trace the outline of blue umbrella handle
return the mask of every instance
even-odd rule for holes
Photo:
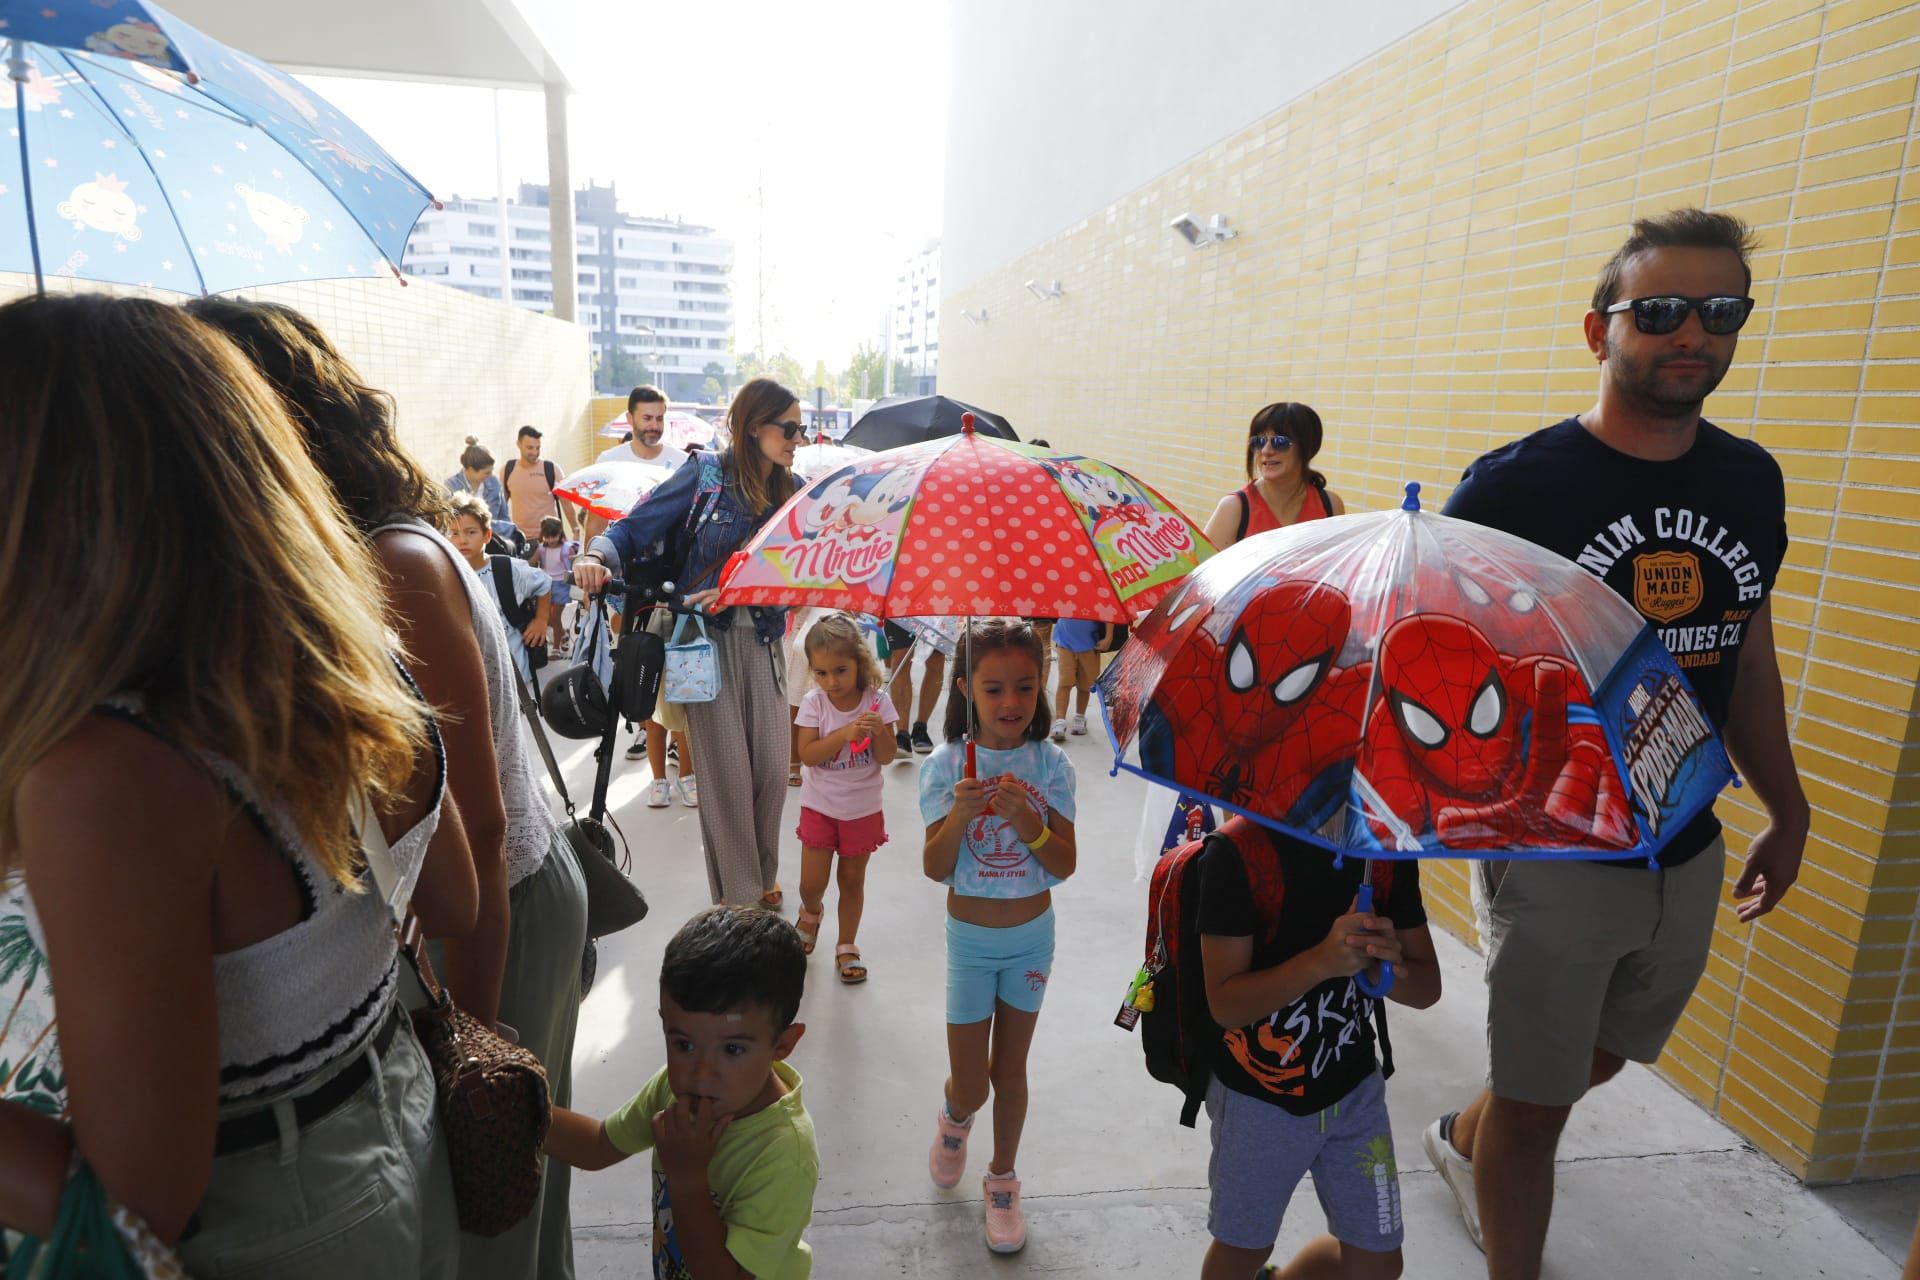
[[[1384,998],[1393,987],[1395,976],[1391,965],[1376,964],[1356,975],[1356,983],[1364,994],[1375,999]],[[1370,864],[1368,868],[1369,877],[1358,890],[1356,906],[1357,911],[1364,914],[1372,914],[1374,910],[1374,889],[1370,881]]]

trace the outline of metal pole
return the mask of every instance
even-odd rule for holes
[[[508,305],[514,305],[510,251],[509,214],[507,201],[503,151],[500,90],[496,88],[491,91],[493,116],[496,175],[498,230],[497,244],[501,285],[501,299]]]
[[[15,85],[15,92],[21,176],[28,234],[37,294],[44,296],[45,290],[32,189],[31,167],[29,162],[25,98],[25,87],[28,71],[21,40],[15,39],[8,42],[7,76]]]

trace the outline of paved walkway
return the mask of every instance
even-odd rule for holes
[[[943,891],[921,877],[915,764],[890,768],[885,811],[895,841],[874,856],[862,942],[873,976],[864,987],[841,988],[826,954],[815,955],[802,1016],[808,1030],[795,1055],[820,1140],[823,1170],[810,1237],[820,1280],[879,1278],[1193,1276],[1205,1247],[1207,1133],[1178,1127],[1179,1096],[1145,1074],[1137,1039],[1114,1028],[1112,1017],[1141,953],[1145,891],[1129,865],[1139,807],[1137,783],[1107,776],[1104,737],[1070,739],[1079,774],[1080,873],[1055,893],[1060,953],[1032,1056],[1033,1105],[1020,1162],[1029,1221],[1029,1247],[1013,1259],[989,1256],[981,1240],[978,1180],[987,1157],[977,1143],[968,1179],[950,1193],[933,1188],[925,1171],[932,1116],[945,1070]],[[1811,1192],[1651,1073],[1634,1066],[1577,1111],[1562,1148],[1548,1277],[1746,1277],[1879,1279],[1894,1276],[1911,1214],[1891,1191],[1840,1196]],[[654,910],[649,920],[603,945],[598,982],[583,1006],[575,1065],[575,1106],[602,1115],[626,1099],[663,1061],[655,990],[661,947],[682,920],[708,903],[694,812],[644,808],[645,764],[617,761],[611,802]],[[1392,1010],[1398,1073],[1388,1089],[1403,1183],[1409,1278],[1481,1278],[1485,1269],[1419,1145],[1419,1131],[1436,1113],[1469,1097],[1484,1071],[1484,996],[1476,953],[1438,933],[1447,994],[1432,1011]],[[648,1165],[639,1157],[604,1173],[576,1175],[572,1197],[580,1277],[648,1275]],[[1302,1185],[1281,1232],[1282,1257],[1324,1226],[1313,1192]],[[589,793],[592,758],[583,743],[562,758],[575,795]],[[796,900],[797,848],[789,834],[783,868],[790,910]]]

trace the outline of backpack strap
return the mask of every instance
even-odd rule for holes
[[[1247,491],[1243,488],[1234,491],[1239,504],[1239,515],[1236,529],[1235,542],[1242,540],[1246,535],[1250,520],[1250,507]]]
[[[553,502],[556,516],[562,516],[564,525],[564,514],[561,508],[560,500],[552,492],[556,484],[556,464],[550,460],[544,460],[543,465],[544,473]]]
[[[502,471],[501,480],[503,491],[509,491],[511,475],[518,459],[510,458],[504,464]]]
[[[1371,1012],[1380,1054],[1380,1065],[1382,1080],[1390,1079],[1395,1070],[1395,1066],[1385,1006],[1386,999],[1376,998],[1371,1000]],[[1373,861],[1372,876],[1377,910],[1383,913],[1393,885],[1395,868],[1392,860],[1377,859]]]
[[[513,580],[511,555],[489,555],[489,561],[495,592],[503,615],[509,623],[517,629],[524,628],[533,616],[518,599]]]

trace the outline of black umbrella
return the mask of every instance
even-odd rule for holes
[[[1020,439],[1002,416],[944,396],[933,395],[890,399],[878,402],[852,426],[841,443],[878,451],[960,434],[963,414],[973,414],[975,433],[1013,440]]]

